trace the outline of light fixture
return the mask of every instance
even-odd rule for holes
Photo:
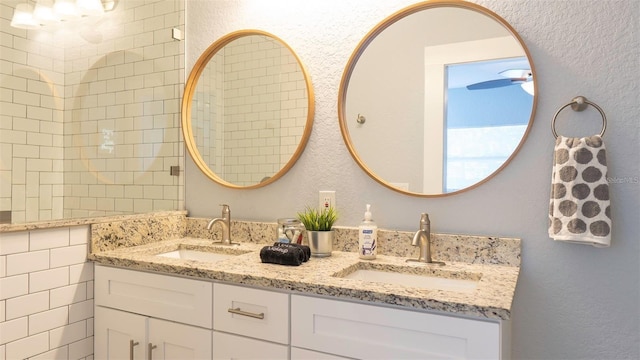
[[[61,20],[70,20],[76,18],[80,16],[78,9],[74,0],[55,0],[53,7],[54,12],[59,16]]]
[[[117,0],[106,0],[105,4],[102,0],[35,0],[35,7],[28,3],[18,4],[15,9],[11,24],[12,27],[27,29],[34,29],[41,28],[42,25],[54,25],[80,18],[87,17],[93,17],[102,15],[106,12],[114,10],[117,4]]]
[[[101,0],[77,0],[76,5],[79,13],[83,16],[96,16],[104,14],[104,8]]]
[[[499,74],[507,78],[511,78],[513,82],[518,82],[522,81],[520,84],[521,88],[530,95],[533,96],[535,91],[534,88],[534,84],[532,78],[532,71],[529,69],[510,69],[500,72]]]
[[[37,0],[36,6],[33,11],[33,16],[38,23],[44,25],[51,25],[56,24],[60,22],[60,17],[54,12],[53,7],[53,0]]]
[[[535,91],[534,89],[534,85],[533,81],[528,81],[521,84],[522,89],[530,95],[533,96]]]
[[[27,3],[19,4],[15,8],[11,23],[12,27],[23,29],[34,29],[39,27],[40,25],[35,19],[33,13],[33,6]]]

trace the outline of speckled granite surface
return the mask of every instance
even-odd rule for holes
[[[439,234],[433,233],[431,246],[433,259],[480,264],[495,264],[515,266],[519,266],[521,261],[520,250],[520,239],[464,235]],[[414,232],[378,229],[378,254],[405,257],[418,257],[419,249],[410,245]],[[239,221],[232,221],[231,230],[231,239],[239,239],[243,242],[266,244],[275,242],[276,223],[270,223]],[[198,218],[187,218],[185,237],[208,239],[215,241],[220,241],[221,232],[218,226],[209,231],[205,228],[210,219]],[[358,243],[357,227],[334,227],[336,234],[336,238],[333,249],[338,251],[349,252],[356,252]]]
[[[339,298],[360,300],[411,308],[446,312],[493,319],[509,319],[519,270],[519,266],[511,266],[490,264],[492,260],[473,263],[449,261],[444,267],[426,264],[406,263],[406,257],[380,255],[373,261],[360,260],[355,252],[334,251],[330,258],[313,258],[300,266],[294,267],[260,263],[259,250],[265,244],[258,240],[269,237],[266,233],[244,240],[234,246],[216,245],[209,239],[189,237],[160,241],[147,244],[92,253],[89,258],[101,264],[148,271],[153,271],[185,276],[320,295],[328,295]],[[431,274],[442,277],[454,277],[478,280],[476,288],[469,292],[438,290],[428,290],[422,288],[349,279],[338,277],[354,270],[356,268],[379,268],[408,273]],[[210,252],[240,254],[217,262],[202,262],[161,257],[155,255],[178,249],[193,249]],[[244,224],[236,224],[239,233]],[[520,240],[510,239],[519,244]]]
[[[6,232],[25,231],[41,229],[86,225],[108,223],[127,220],[140,219],[144,219],[156,217],[174,216],[175,215],[185,217],[187,213],[186,211],[158,211],[158,212],[139,214],[118,215],[69,219],[49,220],[23,223],[13,224],[0,224],[0,233]]]
[[[166,213],[158,216],[138,217],[131,217],[116,221],[91,224],[91,252],[97,252],[152,243],[168,239],[180,238],[184,236],[186,224],[185,213]]]

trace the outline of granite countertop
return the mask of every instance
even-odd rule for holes
[[[333,251],[332,256],[324,258],[313,258],[299,266],[287,266],[262,263],[258,252],[265,244],[246,242],[233,246],[213,244],[212,240],[193,237],[184,237],[177,239],[160,241],[142,245],[120,248],[92,253],[88,257],[97,263],[140,270],[159,272],[205,279],[319,295],[328,295],[344,299],[359,300],[423,310],[437,311],[497,320],[510,319],[511,307],[519,272],[519,266],[511,266],[447,261],[445,266],[406,262],[406,257],[380,255],[374,260],[361,260],[355,252]],[[390,267],[403,272],[416,273],[435,273],[442,277],[457,277],[479,279],[477,287],[469,292],[437,290],[343,278],[338,277],[357,268],[375,268]],[[154,255],[178,249],[192,249],[212,252],[241,254],[230,258],[211,263],[160,257]]]

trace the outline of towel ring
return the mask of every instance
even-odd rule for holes
[[[607,121],[606,116],[603,110],[596,104],[588,100],[582,96],[576,96],[571,102],[566,104],[559,109],[558,109],[553,118],[551,126],[553,135],[557,140],[558,136],[555,127],[557,117],[562,110],[569,106],[575,111],[582,111],[587,108],[587,104],[593,106],[600,114],[603,120],[603,124],[600,136],[604,135],[607,125]]]

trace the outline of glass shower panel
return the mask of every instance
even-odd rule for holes
[[[184,29],[184,0],[128,0],[114,2],[115,8],[98,17],[80,18],[29,30],[10,27],[10,18],[0,17],[2,37],[0,86],[0,211],[10,212],[12,223],[183,209],[183,177],[170,175],[171,166],[184,167],[180,130],[180,104],[184,83],[184,42],[174,39],[172,29]],[[2,14],[12,15],[15,5],[2,2]]]

